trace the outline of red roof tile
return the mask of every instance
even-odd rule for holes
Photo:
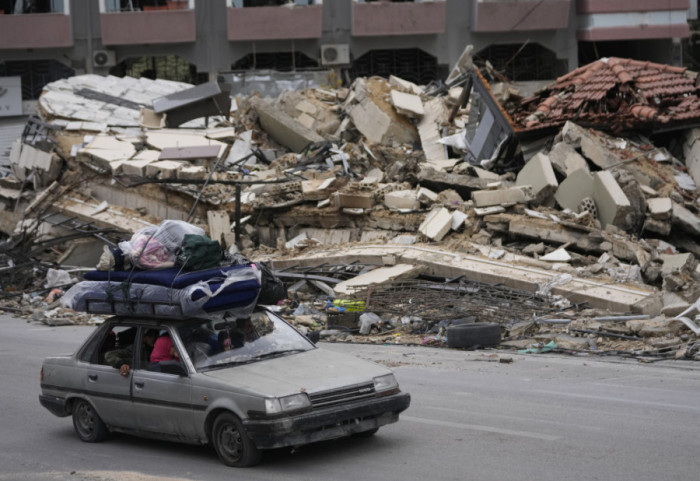
[[[560,126],[568,120],[576,119],[580,123],[597,124],[601,127],[617,128],[621,125],[631,128],[640,127],[652,127],[654,123],[663,123],[693,119],[700,121],[700,99],[693,78],[687,76],[685,68],[630,59],[608,58],[580,67],[558,79],[534,98],[529,98],[510,112],[517,130],[533,130],[551,126]]]

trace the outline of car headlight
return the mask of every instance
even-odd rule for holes
[[[300,393],[279,398],[265,398],[265,411],[267,415],[272,415],[304,409],[310,407],[311,403],[306,393]]]
[[[393,374],[388,374],[383,376],[375,377],[373,380],[375,392],[382,393],[388,391],[398,391],[399,386]]]

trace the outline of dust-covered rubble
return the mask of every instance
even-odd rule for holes
[[[230,111],[168,129],[162,116],[156,123],[151,111],[155,100],[192,86],[173,82],[85,75],[48,84],[39,101],[40,116],[29,120],[23,136],[15,141],[5,165],[0,165],[0,228],[5,239],[0,245],[0,295],[2,306],[44,322],[93,322],[53,308],[47,296],[60,287],[46,282],[48,271],[95,267],[103,244],[113,244],[142,228],[169,219],[185,220],[202,227],[226,249],[242,251],[248,258],[269,260],[278,273],[319,270],[331,262],[337,271],[322,278],[284,277],[291,301],[284,307],[302,329],[324,331],[327,339],[443,345],[448,319],[432,310],[420,316],[389,306],[364,336],[359,317],[326,300],[361,299],[370,313],[372,296],[380,292],[372,281],[364,293],[335,290],[361,272],[407,264],[417,280],[451,284],[457,278],[511,289],[522,308],[523,292],[550,303],[532,311],[474,319],[498,323],[506,346],[539,352],[545,347],[574,352],[624,352],[665,357],[697,358],[696,312],[683,314],[700,298],[698,262],[700,225],[697,184],[700,180],[700,123],[685,114],[688,101],[662,89],[656,115],[629,104],[610,105],[609,95],[587,99],[587,117],[572,116],[566,108],[585,91],[584,67],[525,99],[512,84],[493,81],[488,66],[472,66],[463,60],[444,83],[419,86],[398,78],[359,78],[345,87],[288,91],[275,98],[233,97]],[[612,63],[623,67],[631,78],[608,86],[627,100],[629,82],[642,82],[646,69],[637,63],[611,59],[608,64],[589,67],[600,74]],[[594,320],[607,315],[652,317],[608,322]],[[543,293],[542,288],[564,276],[571,278]],[[666,72],[694,80],[695,72]],[[332,327],[344,315],[341,331]],[[347,269],[358,262],[364,270]],[[405,282],[391,278],[387,285]],[[428,304],[426,295],[415,302]]]

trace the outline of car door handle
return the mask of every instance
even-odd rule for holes
[[[93,382],[97,381],[98,377],[97,375],[88,375],[88,377],[89,381]]]
[[[142,389],[144,386],[144,382],[135,382],[134,384],[136,388]]]

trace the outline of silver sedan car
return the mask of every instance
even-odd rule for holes
[[[299,445],[353,435],[373,435],[380,426],[398,421],[399,413],[409,408],[410,395],[401,391],[391,371],[379,365],[319,348],[274,313],[263,309],[244,319],[221,317],[182,320],[129,317],[114,317],[105,321],[74,354],[45,359],[41,372],[41,404],[56,416],[71,416],[79,439],[88,442],[102,441],[113,431],[196,444],[212,444],[222,462],[231,466],[244,467],[256,464],[260,459],[260,450]]]

